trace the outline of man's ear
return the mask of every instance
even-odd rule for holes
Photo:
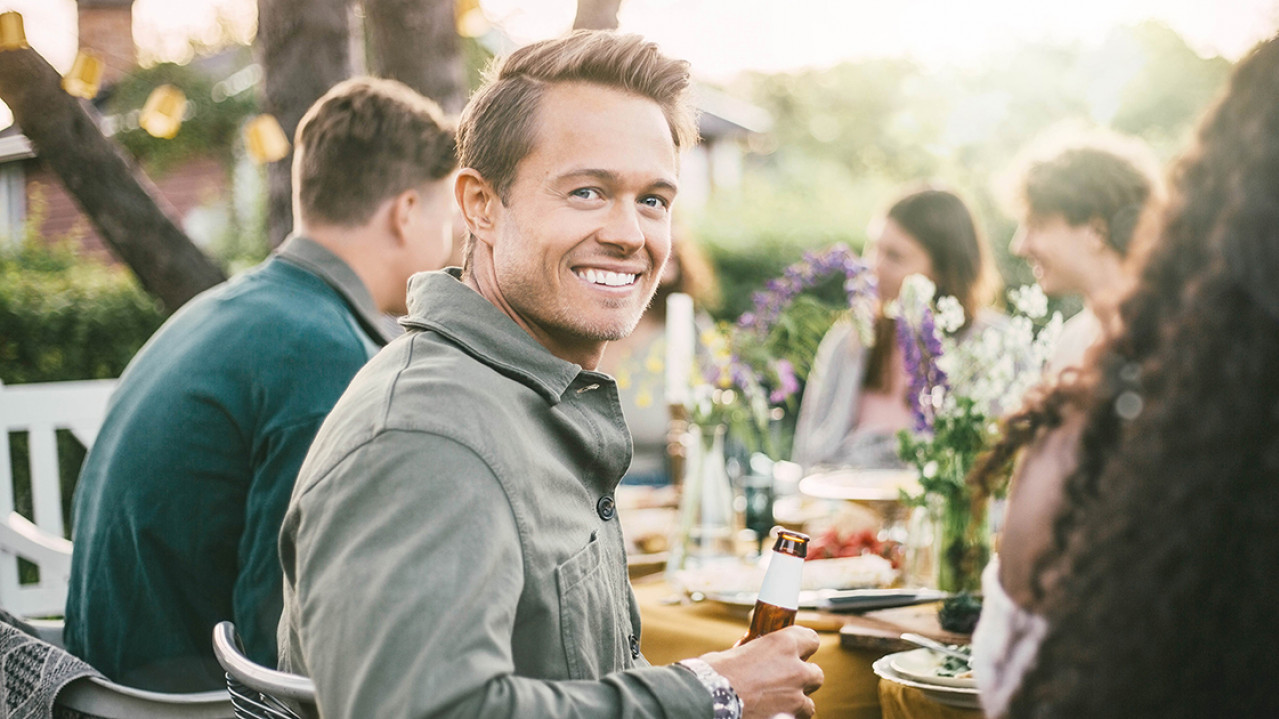
[[[489,183],[477,172],[470,168],[464,168],[458,172],[455,182],[455,196],[462,219],[470,233],[479,241],[492,245],[495,225],[494,221],[500,199]]]
[[[393,197],[390,201],[390,210],[388,219],[389,229],[399,243],[403,245],[407,238],[411,236],[413,223],[418,221],[416,210],[418,206],[424,199],[418,189],[409,189]]]
[[[1100,252],[1110,247],[1109,238],[1109,229],[1106,223],[1102,220],[1098,218],[1094,218],[1087,223],[1087,228],[1089,235],[1090,248],[1095,252]]]

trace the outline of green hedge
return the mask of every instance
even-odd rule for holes
[[[0,380],[7,384],[117,377],[136,352],[165,319],[157,303],[142,290],[127,269],[76,259],[74,253],[64,245],[43,247],[37,242],[25,242],[16,250],[0,253]]]
[[[142,291],[128,270],[76,257],[73,239],[47,244],[30,234],[14,248],[0,252],[0,381],[9,384],[118,377],[132,357],[165,318],[157,303]],[[15,509],[29,519],[32,515],[28,443],[26,432],[7,436],[13,467]],[[64,499],[69,501],[86,451],[69,431],[57,432],[59,471]],[[23,582],[34,580],[38,575],[35,567],[23,561],[20,573]],[[70,503],[66,501],[63,508],[65,526],[70,527]]]

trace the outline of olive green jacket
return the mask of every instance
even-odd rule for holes
[[[623,541],[611,494],[631,459],[631,445],[612,378],[554,357],[503,313],[457,279],[455,270],[417,275],[411,281],[408,333],[388,346],[358,375],[322,427],[299,476],[279,540],[286,585],[280,633],[281,667],[313,677],[324,717],[711,717],[711,698],[693,674],[677,667],[649,667],[639,652],[640,615],[628,581]]]

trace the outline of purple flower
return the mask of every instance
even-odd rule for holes
[[[844,288],[851,308],[863,302],[873,301],[874,283],[868,268],[850,249],[842,244],[821,252],[806,251],[801,260],[785,269],[782,276],[765,282],[765,290],[752,294],[753,312],[744,313],[737,322],[738,327],[753,331],[760,335],[766,335],[793,299],[802,292],[816,285],[823,278],[838,271],[845,276]]]
[[[792,364],[788,359],[779,359],[776,364],[779,386],[770,393],[769,400],[774,404],[779,404],[786,401],[799,390],[799,383]]]
[[[908,395],[913,421],[913,427],[916,432],[932,431],[935,417],[935,409],[932,399],[936,388],[947,388],[948,378],[938,365],[937,361],[942,355],[943,351],[932,308],[925,305],[921,312],[919,327],[913,327],[905,316],[898,317],[896,332],[899,345],[903,355],[903,362],[910,380]]]

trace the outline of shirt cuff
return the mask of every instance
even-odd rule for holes
[[[716,671],[705,661],[695,658],[678,661],[677,666],[692,672],[710,694],[713,701],[713,719],[741,719],[743,708],[740,698],[728,680]]]

